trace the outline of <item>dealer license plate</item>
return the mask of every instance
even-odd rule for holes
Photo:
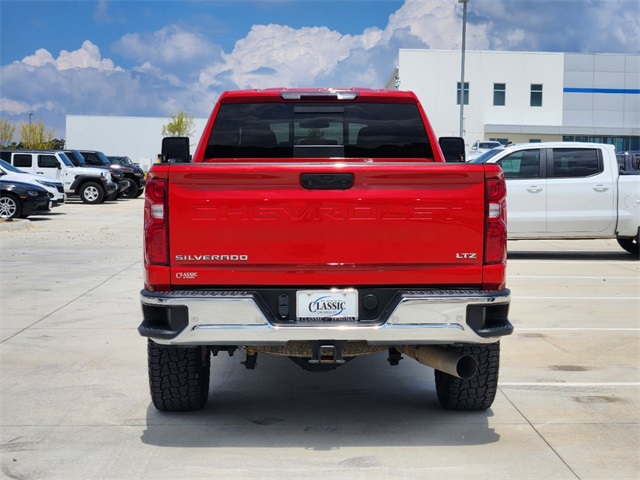
[[[358,317],[358,294],[357,290],[351,289],[333,289],[331,290],[306,290],[297,292],[296,313],[297,319],[301,321],[317,320],[332,321],[357,321]]]

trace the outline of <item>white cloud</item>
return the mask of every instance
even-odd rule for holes
[[[8,98],[2,97],[0,100],[0,110],[7,114],[14,115],[18,115],[26,113],[31,111],[32,109],[30,105],[24,102],[20,101],[16,101]]]
[[[631,51],[640,52],[640,2],[636,1],[612,0],[607,8],[597,12],[597,21],[598,27],[592,40],[593,48],[599,43],[610,42],[617,42],[624,50]]]
[[[150,62],[156,65],[170,66],[181,65],[188,63],[194,64],[200,69],[203,63],[207,64],[219,58],[222,52],[220,48],[214,44],[204,35],[187,31],[176,25],[171,25],[152,33],[131,33],[124,36],[113,45],[113,50],[124,57],[134,59],[141,62]]]
[[[36,117],[41,116],[44,114],[48,116],[55,115],[55,111],[56,105],[51,101],[31,103],[13,100],[2,96],[0,99],[0,111],[2,112],[2,116],[10,118],[16,122],[14,123],[19,123],[20,119],[25,122],[28,117],[28,115],[37,112]]]
[[[34,55],[28,56],[23,59],[21,63],[35,67],[40,67],[47,64],[51,64],[55,65],[55,60],[51,54],[45,49],[38,49]]]
[[[347,57],[354,48],[369,48],[379,40],[382,31],[375,29],[369,29],[359,36],[344,35],[324,27],[304,27],[296,30],[286,25],[254,25],[248,35],[236,43],[232,52],[223,56],[222,60],[203,70],[200,76],[200,82],[206,85],[222,86],[227,82],[242,88],[261,88],[277,86],[309,86],[314,84],[319,75],[332,71],[340,61]]]
[[[76,68],[95,68],[102,71],[123,70],[119,67],[115,67],[113,62],[110,59],[102,58],[98,47],[88,40],[85,41],[80,49],[70,52],[62,50],[56,60],[51,53],[44,49],[37,50],[34,55],[23,58],[22,63],[34,67],[41,67],[48,64],[52,65],[59,70],[66,70]]]
[[[97,23],[108,23],[112,20],[108,11],[108,4],[106,0],[99,0],[97,4],[93,14],[94,18]]]
[[[460,47],[461,39],[461,26],[462,6],[453,0],[444,2],[436,0],[407,0],[401,8],[390,17],[390,21],[385,31],[385,40],[391,39],[395,31],[406,28],[410,34],[422,40],[431,49],[456,49]],[[485,28],[478,28],[472,25],[467,24],[469,41],[472,37],[478,48],[486,48],[487,44]]]
[[[638,0],[566,0],[562,1],[540,0],[535,2],[520,0],[475,0],[469,3],[470,23],[476,27],[484,25],[487,31],[488,49],[534,51],[608,53],[638,53],[640,41],[640,4]],[[471,48],[479,49],[486,47],[475,46],[471,42]]]
[[[145,63],[132,69],[135,72],[137,72],[151,75],[159,79],[159,80],[166,81],[169,85],[177,87],[183,85],[183,82],[179,78],[179,77],[173,74],[166,73],[161,69],[152,65],[151,62],[145,62]]]

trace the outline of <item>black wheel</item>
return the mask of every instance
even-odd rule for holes
[[[144,192],[144,188],[140,188],[137,192],[135,196],[136,198],[141,196]]]
[[[138,186],[136,182],[129,178],[125,177],[124,182],[126,182],[126,188],[121,192],[121,196],[128,199],[135,198],[138,191]]]
[[[633,238],[617,238],[617,241],[622,248],[626,251],[632,254],[637,256],[640,254],[640,250],[638,240],[638,236]]]
[[[105,201],[112,201],[117,199],[118,197],[119,192],[117,191],[110,194],[106,197]]]
[[[0,217],[7,218],[19,218],[22,213],[22,206],[19,200],[16,196],[9,194],[0,197]]]
[[[159,411],[192,411],[202,409],[207,402],[209,386],[210,366],[210,352],[208,347],[184,347],[166,346],[158,344],[148,339],[148,371],[152,402]]]
[[[491,407],[497,391],[500,349],[500,344],[497,342],[492,344],[480,345],[472,345],[461,347],[449,347],[463,355],[473,355],[478,360],[478,372],[472,379],[464,380],[436,370],[435,375],[436,388],[439,401],[444,408],[450,410],[461,410],[465,411],[476,410],[485,410]]]
[[[81,187],[80,194],[81,199],[84,203],[91,204],[95,204],[100,203],[104,201],[105,193],[104,189],[100,184],[93,182],[88,182]]]

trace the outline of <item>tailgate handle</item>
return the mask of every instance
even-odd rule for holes
[[[322,190],[345,190],[351,188],[354,183],[354,175],[351,173],[341,173],[337,174],[331,173],[308,173],[300,175],[300,183],[303,188],[311,190],[317,189]]]

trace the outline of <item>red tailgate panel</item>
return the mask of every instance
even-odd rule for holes
[[[195,286],[325,285],[330,286],[366,285],[481,285],[482,266],[484,207],[484,171],[482,165],[469,165],[410,163],[359,163],[350,164],[248,164],[196,164],[174,165],[170,168],[169,197],[170,252],[172,284]],[[307,190],[300,185],[301,173],[349,173],[354,175],[354,186],[345,190]]]

